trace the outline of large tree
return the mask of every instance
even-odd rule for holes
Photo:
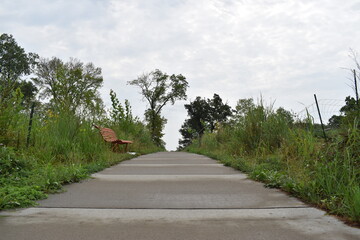
[[[216,129],[216,124],[225,122],[232,114],[231,107],[227,104],[224,103],[218,94],[214,94],[212,99],[208,99],[202,98],[198,96],[194,101],[184,105],[189,117],[184,123],[179,131],[183,137],[179,141],[180,149],[185,147],[191,143],[193,139],[197,137],[201,138],[206,129],[212,132]]]
[[[217,122],[218,123],[222,123],[226,121],[228,117],[232,115],[231,107],[228,104],[224,103],[218,94],[214,94],[212,99],[208,99],[209,109],[210,109],[209,120],[209,126],[211,133],[215,130]]]
[[[153,141],[159,146],[163,146],[164,144],[162,140],[164,126],[166,122],[165,118],[161,116],[161,111],[165,105],[169,103],[174,104],[176,100],[184,100],[187,98],[186,91],[188,87],[188,83],[183,75],[179,74],[180,75],[168,75],[157,69],[147,74],[143,74],[136,79],[128,82],[128,84],[136,86],[141,89],[141,93],[146,101],[148,102],[149,106],[145,113],[145,117],[149,127]]]
[[[24,49],[18,45],[16,41],[11,34],[9,35],[5,33],[0,35],[0,75],[2,80],[13,81],[17,81],[20,76],[24,75],[28,75],[31,73],[32,67],[36,65],[38,57],[38,55],[34,53],[26,53]]]
[[[101,74],[101,68],[95,67],[93,63],[89,63],[85,64],[78,60],[71,58],[69,62],[64,62],[58,58],[54,57],[51,59],[41,59],[36,70],[36,78],[34,78],[34,82],[40,88],[41,96],[50,100],[50,107],[56,111],[65,111],[73,113],[85,115],[93,113],[93,111],[98,110],[102,105],[102,101],[99,95],[98,89],[103,85],[103,78]]]
[[[209,101],[198,96],[194,101],[184,105],[184,106],[188,113],[189,119],[184,122],[186,123],[182,126],[186,126],[191,129],[195,131],[199,136],[203,135],[204,132],[210,120],[210,108]]]
[[[0,35],[0,142],[6,142],[5,136],[6,136],[10,126],[15,124],[18,119],[18,114],[22,109],[21,105],[28,104],[32,99],[36,93],[36,89],[32,83],[25,80],[21,80],[21,77],[28,75],[32,72],[32,69],[36,64],[38,58],[37,54],[31,53],[26,53],[24,49],[20,46],[17,43],[13,36],[4,33]]]
[[[12,97],[12,95],[16,88],[20,87],[22,91],[28,88],[31,84],[30,82],[22,81],[20,83],[20,77],[31,73],[33,68],[36,64],[38,59],[38,55],[34,53],[26,53],[24,49],[20,46],[17,43],[13,36],[5,33],[0,35],[0,107],[5,107],[7,99]],[[27,92],[27,97],[30,92]],[[31,93],[33,96],[33,91]]]

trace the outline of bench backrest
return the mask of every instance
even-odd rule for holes
[[[103,138],[106,142],[110,142],[117,141],[118,139],[115,132],[112,129],[108,128],[99,128],[101,134]]]

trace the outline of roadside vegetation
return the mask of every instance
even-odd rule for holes
[[[98,130],[94,128],[93,124],[111,128],[115,131],[120,139],[128,139],[134,142],[130,147],[130,151],[142,154],[164,150],[155,144],[152,138],[151,133],[144,123],[132,115],[131,106],[127,99],[123,105],[118,99],[115,92],[111,89],[110,96],[112,104],[110,109],[106,110],[99,93],[103,80],[100,68],[91,63],[84,63],[77,59],[70,59],[67,63],[55,57],[50,59],[40,58],[36,53],[26,53],[24,49],[19,46],[12,35],[2,34],[0,38],[0,210],[12,208],[32,206],[36,204],[36,200],[46,198],[47,194],[61,191],[64,184],[75,182],[88,178],[90,174],[124,160],[134,157],[134,155],[117,153],[112,152],[110,146],[103,141]]]
[[[206,155],[218,160],[224,164],[247,173],[250,178],[264,182],[266,187],[273,188],[279,188],[309,203],[326,210],[330,213],[340,216],[347,221],[360,224],[360,108],[355,98],[347,97],[345,105],[341,110],[342,116],[333,116],[327,129],[327,139],[324,139],[319,125],[313,123],[311,116],[306,119],[298,119],[290,112],[282,108],[276,109],[272,106],[266,106],[261,100],[255,104],[253,99],[240,99],[231,117],[216,119],[216,129],[210,127],[214,124],[206,119],[217,117],[213,113],[200,111],[206,109],[207,101],[200,98],[184,107],[188,110],[189,118],[185,122],[180,132],[183,136],[179,143],[182,150]],[[193,112],[201,99],[204,106]]]

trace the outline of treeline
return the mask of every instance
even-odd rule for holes
[[[314,124],[310,115],[305,119],[298,119],[291,112],[281,108],[276,109],[272,106],[266,106],[261,99],[257,104],[253,99],[240,99],[234,109],[223,103],[220,97],[215,94],[212,100],[199,97],[185,106],[188,112],[188,117],[180,130],[182,138],[179,142],[179,149],[206,155],[219,160],[226,165],[248,173],[250,178],[264,182],[267,187],[280,188],[312,204],[355,223],[360,223],[360,107],[357,99],[350,96],[346,98],[345,105],[341,109],[341,115],[332,117],[328,126],[325,127],[327,138],[325,139],[318,124]]]
[[[110,94],[112,106],[107,111],[98,91],[103,85],[102,69],[91,63],[84,63],[77,59],[72,58],[68,61],[64,61],[56,57],[49,59],[41,57],[34,53],[27,53],[16,41],[12,35],[2,34],[0,38],[0,209],[33,205],[35,200],[46,197],[47,193],[61,190],[61,186],[66,183],[77,181],[86,177],[91,173],[131,157],[131,155],[114,153],[102,139],[98,131],[93,124],[111,128],[115,130],[119,138],[132,140],[134,142],[130,147],[130,151],[141,154],[163,150],[163,146],[154,143],[151,130],[137,117],[133,116],[130,104],[127,99],[123,105],[117,97],[115,91],[111,90]]]

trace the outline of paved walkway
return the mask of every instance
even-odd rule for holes
[[[39,207],[10,211],[0,212],[0,239],[8,240],[15,239],[43,240],[84,239],[88,240],[111,239],[122,239],[133,240],[152,239],[156,240],[189,239],[220,240],[235,239],[249,240],[264,239],[274,240],[289,239],[293,240],[320,239],[328,240],[355,239],[360,240],[360,230],[346,226],[335,218],[328,216],[322,211],[310,207],[278,190],[264,188],[262,184],[247,179],[246,175],[217,163],[216,161],[200,155],[186,153],[172,152],[145,155],[120,164],[93,175],[94,178],[80,183],[68,185],[65,193],[51,195],[48,199],[39,201]]]

